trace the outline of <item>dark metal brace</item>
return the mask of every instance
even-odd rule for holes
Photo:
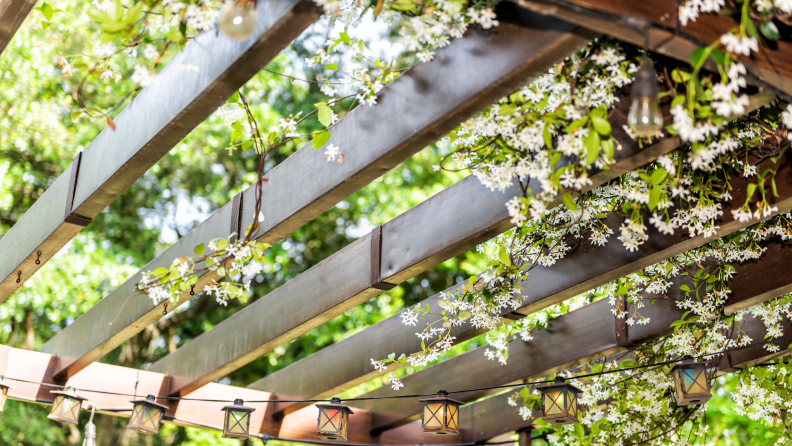
[[[73,167],[71,171],[70,181],[67,196],[65,211],[64,222],[84,227],[92,222],[92,218],[86,217],[73,213],[73,205],[75,192],[79,174],[82,152],[79,152],[75,158],[74,162],[72,164]]]
[[[232,215],[230,231],[231,233],[235,233],[237,234],[230,239],[233,241],[235,241],[241,238],[241,234],[243,202],[243,193],[239,193],[233,198],[232,205]]]
[[[619,346],[626,346],[628,339],[628,334],[627,315],[623,318],[619,318],[614,316],[615,326],[616,344]],[[616,303],[619,312],[627,312],[628,308],[627,296],[622,296],[616,299]]]
[[[371,258],[370,283],[370,287],[376,289],[385,291],[393,289],[396,285],[382,281],[381,272],[382,242],[382,226],[376,226],[371,233]]]

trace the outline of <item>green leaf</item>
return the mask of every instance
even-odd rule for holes
[[[239,91],[236,91],[227,101],[227,102],[232,103],[237,103],[239,100]]]
[[[499,115],[502,116],[508,116],[514,113],[517,107],[513,104],[504,104],[506,105],[501,105],[499,108]]]
[[[691,55],[691,66],[697,68],[701,66],[706,58],[710,53],[711,49],[708,47],[702,47],[693,51]]]
[[[505,248],[501,248],[499,252],[499,259],[501,263],[506,265],[511,266],[511,261],[509,256]]]
[[[605,136],[609,135],[612,129],[610,123],[605,119],[596,116],[592,116],[592,121],[594,128],[600,135]]]
[[[606,106],[602,105],[591,111],[591,114],[593,118],[606,119],[607,117],[607,111]]]
[[[102,23],[100,27],[104,31],[114,33],[112,32],[117,32],[123,30],[127,26],[125,22],[114,21],[112,22],[108,22]]]
[[[686,97],[683,95],[679,95],[673,99],[671,103],[671,107],[673,108],[677,106],[683,105],[685,102]]]
[[[550,133],[550,129],[548,125],[546,125],[544,129],[543,134],[544,141],[548,149],[552,149],[553,148],[552,141],[552,137]]]
[[[143,1],[139,1],[128,10],[126,22],[131,25],[138,21],[142,17],[143,13],[144,3]]]
[[[458,316],[461,320],[465,320],[469,319],[472,315],[472,313],[468,311],[461,311]]]
[[[321,104],[323,105],[318,106],[318,111],[319,119],[320,123],[326,127],[329,127],[332,121],[332,111],[330,107],[325,104]]]
[[[271,146],[274,143],[277,137],[278,136],[276,132],[271,132],[268,136],[268,142]]]
[[[242,132],[239,130],[234,130],[234,131],[231,136],[231,140],[232,142],[241,137],[242,136]]]
[[[329,140],[331,134],[327,131],[322,131],[324,132],[317,133],[314,137],[312,142],[312,146],[315,151],[325,145]]]
[[[577,436],[582,437],[585,435],[585,431],[582,424],[578,423],[576,424],[575,425],[575,432]]]
[[[663,182],[667,176],[669,174],[668,173],[663,167],[659,168],[653,172],[650,178],[650,183],[653,185],[657,185]]]
[[[744,20],[746,30],[749,36],[759,39],[759,35],[752,20],[748,18]]]
[[[568,208],[573,211],[577,211],[577,206],[571,194],[567,192],[563,192],[562,197],[563,201],[567,208]]]
[[[340,39],[345,43],[350,46],[351,40],[346,31],[340,33]]]
[[[660,199],[662,188],[660,187],[655,187],[650,190],[650,197],[648,205],[650,210],[654,211],[656,209]]]
[[[682,284],[681,286],[680,284],[680,289],[683,291],[690,291],[690,289],[686,284]]]
[[[37,9],[41,12],[48,21],[51,20],[54,12],[52,8],[48,3],[44,2],[40,7],[36,8]]]
[[[760,30],[763,36],[770,40],[777,40],[780,36],[779,31],[776,25],[770,20],[766,21],[760,22]]]
[[[205,250],[205,246],[202,242],[201,244],[197,245],[194,249],[195,254],[199,255],[203,255]]]
[[[750,202],[756,190],[757,186],[758,185],[753,183],[748,185],[747,192],[747,197],[746,202]]]
[[[157,277],[161,277],[166,275],[169,274],[169,270],[167,268],[159,267],[161,268],[156,268],[156,269],[152,271],[152,274]]]
[[[325,69],[331,70],[333,71],[337,71],[338,69],[338,65],[336,64],[327,64],[326,66],[325,64]]]
[[[253,140],[250,140],[243,142],[240,147],[240,148],[243,152],[249,149],[253,144]]]
[[[586,163],[588,166],[595,162],[599,155],[600,136],[598,132],[590,131],[588,136],[586,138],[585,143],[587,148]]]

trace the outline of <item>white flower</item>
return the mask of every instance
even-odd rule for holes
[[[402,387],[404,387],[404,384],[396,377],[394,373],[390,373],[388,376],[392,389],[395,391],[399,390]]]
[[[153,81],[155,76],[151,72],[148,68],[137,64],[130,79],[131,81],[139,84],[143,87],[150,85]]]
[[[340,151],[340,148],[331,143],[327,148],[324,154],[327,158],[327,162],[332,162],[339,158],[338,161],[339,163],[343,161],[343,155]]]
[[[147,44],[144,50],[144,56],[149,59],[153,59],[157,57],[158,53],[157,49],[154,45],[150,44]]]
[[[721,38],[721,42],[726,48],[728,52],[750,56],[751,51],[758,52],[758,42],[756,38],[752,37],[738,37],[732,33],[726,33]]]

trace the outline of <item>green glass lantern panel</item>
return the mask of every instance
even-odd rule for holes
[[[442,402],[425,403],[424,410],[423,424],[425,428],[437,429],[445,427],[445,404]]]
[[[560,390],[550,390],[545,393],[544,403],[545,407],[545,414],[550,415],[556,415],[564,413],[564,392]]]
[[[249,413],[241,411],[229,411],[228,422],[226,432],[229,434],[243,435],[247,435],[247,431],[249,424]]]

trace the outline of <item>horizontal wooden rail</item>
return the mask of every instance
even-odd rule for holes
[[[23,22],[35,5],[36,0],[7,0],[0,3],[0,55],[3,52]]]
[[[391,352],[410,353],[420,349],[420,340],[413,335],[414,329],[403,325],[397,314],[339,343],[329,346],[304,359],[258,381],[249,387],[276,392],[286,399],[322,397],[336,394],[379,375],[368,360]],[[636,251],[630,253],[615,238],[601,248],[585,242],[572,253],[551,267],[541,267],[531,272],[522,286],[527,295],[516,315],[503,315],[518,318],[587,291],[615,279],[708,242],[704,237],[690,238],[686,233],[678,229],[674,235],[663,235],[650,226],[648,242]],[[747,225],[732,221],[730,209],[726,205],[719,235],[726,235]],[[480,331],[466,325],[453,327],[452,335],[459,341],[479,335]],[[747,182],[742,178],[734,180],[736,194],[731,203],[743,204]],[[792,198],[792,166],[787,165],[779,177],[784,177],[786,196]],[[429,244],[432,236],[439,237],[443,234],[453,234],[450,227],[426,231],[422,244]],[[395,244],[405,257],[417,251],[421,254],[421,246],[402,242]],[[294,379],[311,374],[320,366],[328,371],[323,380]],[[611,215],[605,220],[615,234],[623,221],[622,217]],[[293,410],[300,406],[286,403],[277,406],[276,411]],[[435,308],[439,294],[422,302],[420,306],[430,305]],[[757,105],[773,97],[769,93],[754,98]],[[634,151],[636,157],[652,154],[653,147],[644,151]],[[430,315],[421,323],[432,322],[436,319]],[[452,292],[460,286],[455,285],[444,292]],[[383,234],[388,234],[387,223],[383,228]],[[636,166],[639,162],[628,163]],[[784,202],[789,207],[792,203]]]
[[[400,280],[394,273],[404,276],[442,261],[508,228],[509,224],[504,204],[513,195],[486,190],[476,178],[468,177],[378,229],[374,238],[367,235],[310,269],[153,365],[152,369],[173,375],[173,392],[188,392],[220,377],[378,294]],[[497,33],[479,37],[475,34],[453,43],[445,52],[437,52],[441,59],[425,65],[445,74],[436,78],[437,85],[455,86],[440,95],[465,95],[466,101],[479,101],[480,109],[496,101],[498,96],[481,97],[471,90],[459,89],[456,78],[470,78],[469,66],[487,66],[493,82],[514,89],[584,44],[591,34],[579,35],[574,27],[534,14],[525,14],[521,17],[522,25],[500,24]],[[389,115],[380,109],[384,102],[370,111],[382,111],[383,132],[390,132],[400,120],[394,121],[388,117],[408,107],[412,111],[403,118],[423,118],[423,110],[432,107],[434,94],[426,82],[415,97],[414,104],[398,100],[398,109]],[[520,75],[504,81],[496,62],[500,54],[508,54],[507,59],[522,61],[515,67]],[[401,261],[415,259],[413,251],[403,258],[393,249],[396,244],[403,253],[410,246],[421,250],[422,259],[408,266]],[[428,243],[421,232],[430,225],[435,235],[445,223],[452,229]],[[460,216],[460,210],[474,202],[480,204],[478,212]],[[456,46],[459,58],[447,57]],[[187,358],[202,358],[200,366]],[[372,126],[363,130],[371,133],[366,139],[373,138]],[[454,122],[458,123],[464,116],[457,115]],[[237,328],[242,326],[247,327],[241,334]],[[381,268],[371,267],[381,261]],[[411,273],[405,273],[401,268],[409,268]]]
[[[267,215],[257,236],[260,241],[273,243],[295,230],[451,130],[462,121],[480,111],[551,65],[563,54],[568,54],[585,45],[594,35],[553,19],[547,20],[531,12],[522,19],[527,26],[504,23],[497,34],[486,34],[473,31],[438,53],[434,62],[414,67],[382,90],[378,106],[357,108],[333,128],[334,142],[344,148],[346,162],[330,166],[322,155],[307,145],[267,174],[262,206]],[[109,325],[134,290],[141,277],[136,274],[42,347],[41,351],[59,355],[58,374],[73,374],[104,355],[161,317],[163,308],[152,308],[150,301],[142,297],[129,302],[113,325]],[[143,270],[169,266],[174,258],[191,255],[196,244],[230,235],[234,214],[241,215],[241,227],[247,227],[253,218],[254,190],[252,186],[235,200],[218,211],[148,265]],[[217,278],[213,272],[202,276],[196,289]],[[472,64],[485,64],[489,69],[471,73],[465,69]],[[406,109],[414,110],[397,121],[391,118]],[[518,8],[510,4],[515,19],[521,19]],[[189,291],[180,296],[180,304],[190,298]],[[525,39],[536,40],[536,45],[523,45]]]
[[[552,320],[548,328],[535,333],[532,342],[515,341],[510,344],[508,364],[503,366],[486,358],[483,351],[488,347],[481,347],[418,372],[402,380],[408,393],[429,393],[438,391],[440,386],[447,390],[505,385],[524,378],[535,379],[580,365],[670,333],[670,324],[680,318],[683,312],[675,303],[684,296],[678,287],[684,283],[692,286],[689,276],[676,276],[669,290],[669,298],[661,298],[640,310],[640,314],[651,319],[649,324],[628,326],[612,315],[610,302],[601,300]],[[734,265],[738,272],[733,279],[732,303],[755,300],[756,296],[775,297],[783,294],[792,282],[792,276],[786,274],[784,280],[768,282],[761,273],[769,268],[782,268],[792,260],[792,247],[787,242],[767,243],[767,252],[758,260]],[[375,432],[398,426],[413,420],[420,411],[420,406],[407,399],[362,401],[357,404],[361,408],[375,413],[372,425]],[[487,395],[491,390],[461,394],[455,394],[455,398],[468,401]],[[380,388],[363,396],[367,397],[399,394],[387,388]],[[760,342],[764,336],[753,336],[755,342]]]
[[[675,34],[676,16],[679,5],[675,0],[663,0],[639,2],[627,0],[512,0],[524,7],[542,13],[560,17],[568,21],[640,46],[644,46],[644,33],[622,22],[616,17],[606,17],[574,8],[581,7],[617,14],[628,14],[650,18],[654,24],[666,27],[666,29],[652,28],[649,32],[649,46],[651,50],[688,63],[691,55],[699,46],[689,40]],[[780,40],[773,43],[773,49],[764,46],[760,52],[754,53],[749,57],[740,56],[740,61],[744,63],[748,70],[762,80],[788,94],[792,94],[792,42]],[[697,20],[680,29],[683,32],[707,46],[719,40],[722,35],[739,26],[739,21],[729,14],[701,14]]]
[[[0,252],[4,253],[0,266],[0,304],[4,301],[83,228],[192,130],[221,105],[305,29],[319,17],[319,9],[311,0],[266,0],[259,3],[257,9],[257,27],[253,37],[245,42],[234,41],[213,31],[200,34],[158,74],[154,82],[143,90],[115,119],[115,130],[107,128],[87,147],[34,204],[0,240]]]
[[[131,400],[144,397],[148,394],[167,397],[170,379],[164,374],[99,363],[94,363],[65,381],[54,376],[56,358],[48,354],[0,346],[0,373],[13,388],[9,393],[9,399],[40,404],[48,404],[52,402],[51,387],[16,381],[11,378],[30,381],[75,386],[79,395],[88,399],[83,407],[94,406],[99,413],[129,418],[131,411]],[[272,398],[268,392],[211,383],[186,397],[193,399],[229,401],[238,398],[245,400],[245,404],[256,409],[251,415],[250,432],[256,434],[264,434],[275,437],[317,440],[316,431],[317,408],[310,406],[285,418],[273,418],[269,403],[255,403],[250,401],[264,401]],[[446,439],[424,434],[419,423],[407,425],[378,437],[370,436],[371,414],[353,407],[355,414],[350,419],[350,441],[365,443],[394,444],[443,444],[456,443],[454,439]],[[168,407],[165,417],[166,422],[203,429],[221,428],[223,421],[222,407],[229,403],[221,402],[185,400],[179,401],[157,400]],[[125,394],[115,395],[93,392],[87,390]],[[129,411],[107,410],[130,407]],[[88,414],[83,414],[80,421],[85,421]],[[6,404],[6,413],[10,410]]]

